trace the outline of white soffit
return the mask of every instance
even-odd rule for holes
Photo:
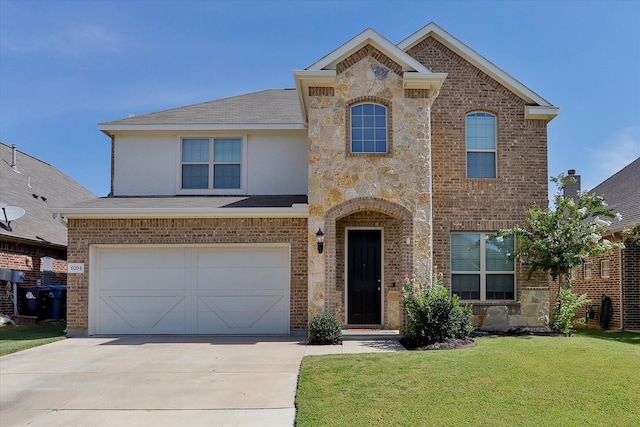
[[[551,120],[558,114],[559,108],[555,107],[543,98],[502,70],[494,64],[454,37],[436,24],[432,22],[399,43],[397,47],[406,52],[426,38],[432,37],[450,49],[503,85],[527,102],[534,105],[538,109],[534,114],[527,116],[531,112],[525,107],[525,114],[526,118]]]

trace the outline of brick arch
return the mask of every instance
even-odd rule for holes
[[[325,310],[335,313],[337,309],[336,282],[337,247],[336,236],[336,222],[341,219],[353,214],[366,211],[381,213],[400,220],[402,224],[402,240],[404,241],[408,238],[413,240],[413,213],[408,209],[396,203],[384,199],[373,197],[359,197],[344,202],[326,211],[324,220],[325,246]],[[413,244],[405,245],[402,255],[402,267],[404,271],[410,271],[413,263]]]

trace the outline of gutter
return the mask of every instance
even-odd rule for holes
[[[309,214],[308,204],[295,204],[291,207],[259,208],[214,208],[205,210],[192,208],[141,208],[137,209],[127,208],[105,208],[101,209],[91,208],[73,208],[56,210],[54,213],[60,221],[66,222],[69,218],[86,219],[161,218],[307,218]]]

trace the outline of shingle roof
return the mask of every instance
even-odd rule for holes
[[[283,89],[281,90],[267,90],[201,103],[102,123],[101,126],[124,125],[163,125],[214,124],[302,124],[303,120],[298,99],[298,95],[296,89]]]
[[[12,167],[12,148],[0,142],[0,202],[25,209],[26,213],[22,218],[12,221],[11,226],[12,231],[6,230],[4,218],[0,218],[0,240],[14,240],[18,239],[40,245],[67,246],[67,229],[65,225],[53,217],[52,208],[60,207],[96,197],[95,195],[56,168],[38,159],[16,150],[16,172]]]
[[[609,229],[616,231],[640,224],[640,157],[616,173],[594,188],[591,193],[598,195],[603,195],[605,201],[610,209],[615,212],[619,212],[622,216],[622,222],[614,221]]]

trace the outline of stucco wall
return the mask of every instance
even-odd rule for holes
[[[182,132],[118,134],[115,139],[114,162],[114,195],[119,196],[173,195],[183,193],[180,188],[181,160],[180,146],[182,137],[238,137],[246,140],[244,157],[246,183],[241,191],[224,191],[226,193],[260,195],[289,194],[307,194],[307,146],[306,133],[302,131],[265,131],[258,133],[245,131],[235,132]],[[214,190],[203,190],[195,193],[208,194],[216,194]]]

